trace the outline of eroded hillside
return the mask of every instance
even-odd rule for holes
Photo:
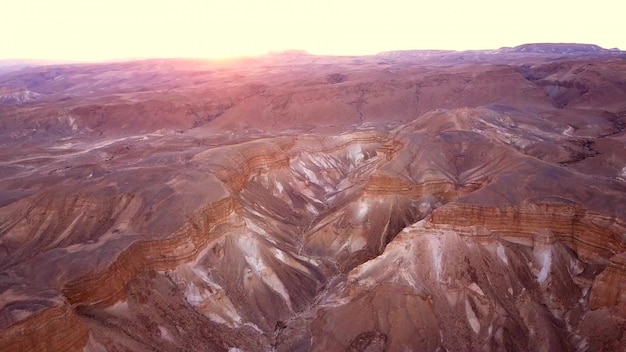
[[[0,351],[461,351],[621,351],[626,344],[626,60],[624,53],[580,46],[531,46],[487,52],[396,52],[367,57],[321,57],[292,53],[228,62],[165,60],[94,65],[41,66],[1,74],[0,81]]]

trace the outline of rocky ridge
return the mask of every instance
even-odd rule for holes
[[[401,350],[617,350],[626,343],[626,260],[626,185],[623,180],[626,113],[623,66],[618,52],[556,60],[533,53],[474,54],[468,63],[459,57],[470,53],[433,53],[423,56],[385,55],[362,58],[324,58],[301,54],[285,59],[279,55],[222,65],[197,62],[153,61],[117,64],[115,74],[108,65],[56,67],[17,71],[0,76],[0,83],[13,89],[20,85],[40,95],[33,100],[2,104],[0,243],[0,346],[2,350],[97,351],[140,350],[312,350],[390,351]],[[554,86],[570,90],[554,94]],[[80,85],[91,81],[89,93]]]

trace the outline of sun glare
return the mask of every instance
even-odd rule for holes
[[[170,0],[154,1],[112,0],[108,1],[82,0],[22,0],[3,5],[3,17],[0,23],[0,59],[34,58],[38,59],[93,60],[158,57],[210,57],[217,58],[258,55],[271,51],[298,49],[317,54],[352,55],[369,54],[389,50],[420,49],[486,49],[532,42],[573,42],[592,43],[607,47],[626,47],[619,8],[609,1],[596,1],[584,8],[565,1],[544,2],[537,0],[514,3],[492,0],[468,1],[405,1],[391,0],[378,2],[346,1],[298,1],[276,0],[260,1],[242,0],[226,1]]]

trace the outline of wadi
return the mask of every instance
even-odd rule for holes
[[[61,64],[13,63],[0,66],[0,351],[624,351],[626,339],[626,52],[585,44],[528,44],[515,47],[476,51],[399,51],[367,56],[318,56],[296,51],[230,60],[158,59],[120,62]]]

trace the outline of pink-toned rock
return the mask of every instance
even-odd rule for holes
[[[138,62],[34,67],[0,74],[0,351],[400,351],[404,350],[565,351],[618,351],[624,348],[626,323],[626,69],[622,52],[571,44],[536,44],[487,52],[395,52],[366,57],[320,57],[298,52],[227,62],[191,60],[150,60]]]

